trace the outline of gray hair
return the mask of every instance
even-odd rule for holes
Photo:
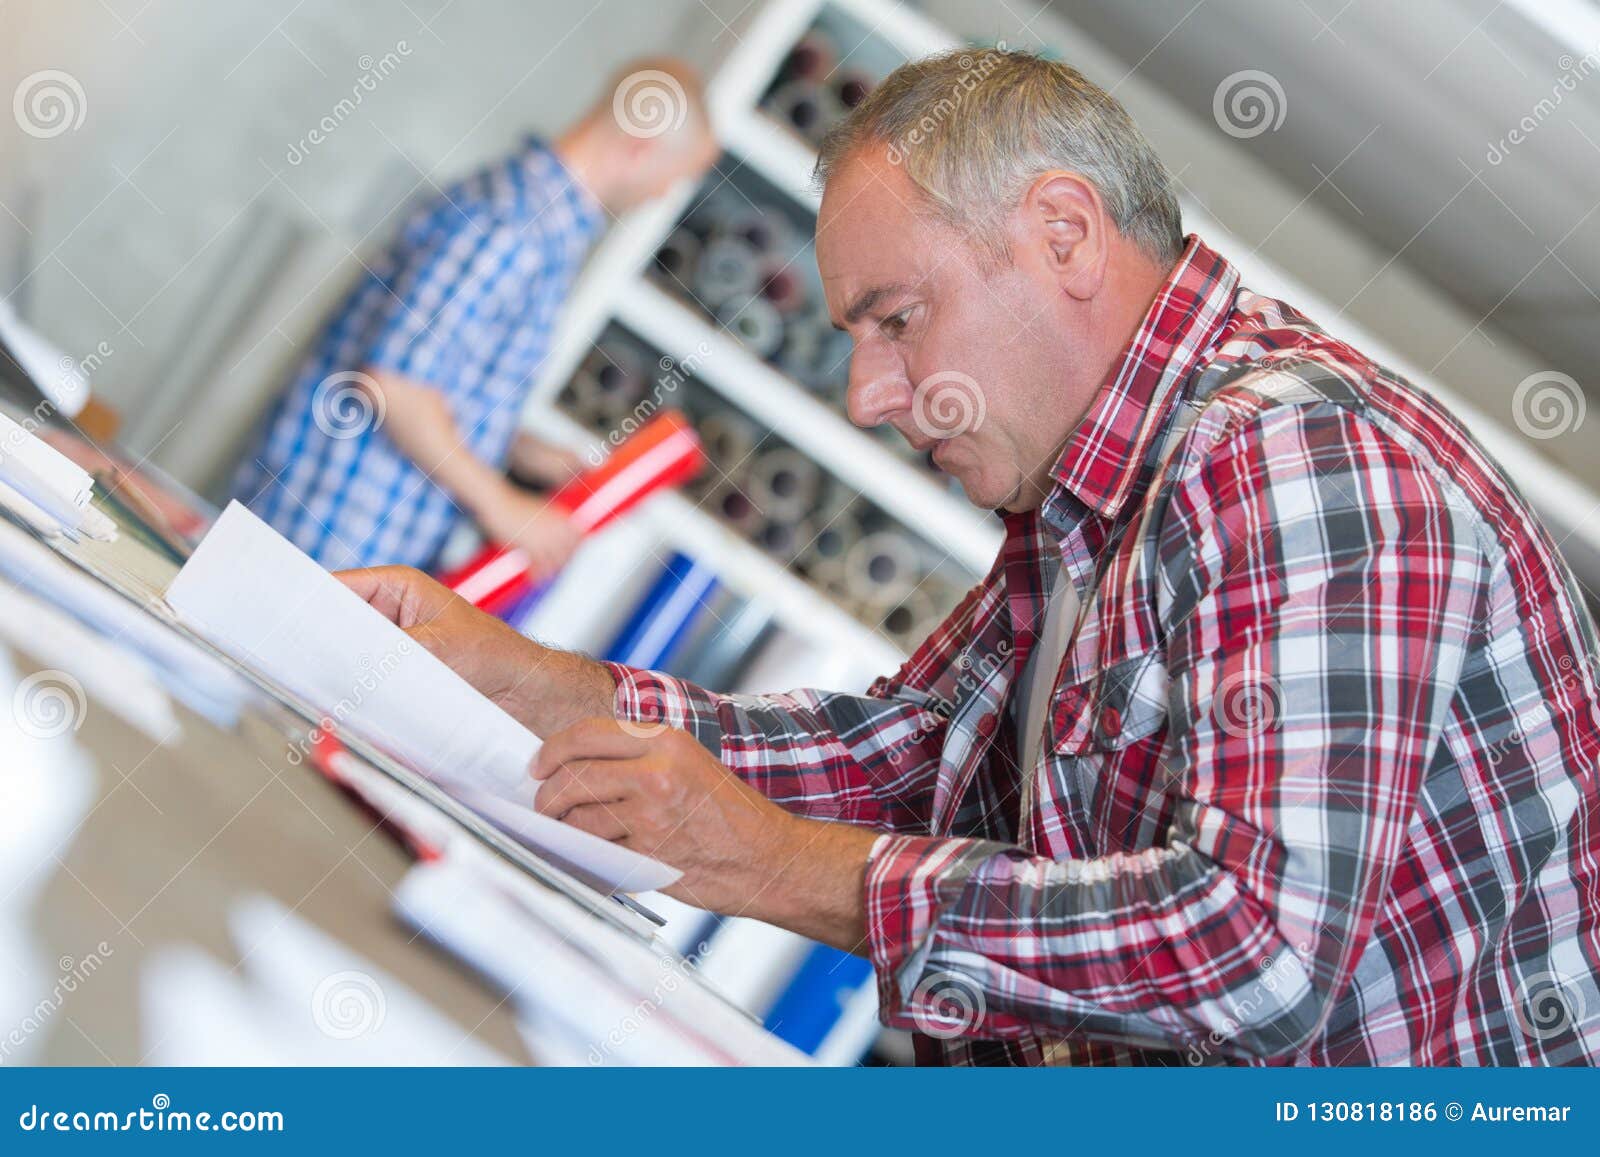
[[[902,167],[941,218],[973,236],[997,264],[1009,264],[1009,249],[1002,224],[1035,178],[1060,168],[1080,174],[1094,185],[1121,234],[1158,262],[1173,262],[1184,249],[1181,217],[1165,166],[1120,103],[1073,68],[1031,53],[998,49],[954,50],[903,65],[892,73],[823,140],[815,177],[822,185],[847,157],[869,142],[887,146],[889,161]]]

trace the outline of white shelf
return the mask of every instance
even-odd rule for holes
[[[792,47],[809,28],[824,5],[822,0],[771,0],[756,13],[739,35],[737,48],[731,52],[707,86],[707,101],[719,136],[726,128],[725,118],[737,115],[754,106],[766,90]]]
[[[725,149],[777,190],[813,214],[817,213],[821,198],[812,179],[817,154],[805,142],[759,109],[750,109],[728,118],[723,138]]]
[[[999,549],[1004,532],[997,522],[898,457],[773,367],[753,356],[731,336],[654,285],[639,279],[622,289],[616,300],[618,319],[661,352],[695,367],[695,376],[929,542],[978,574],[987,573]]]
[[[721,523],[681,493],[671,492],[654,497],[641,511],[663,538],[679,549],[716,567],[719,578],[746,597],[758,598],[772,606],[776,617],[786,628],[814,642],[835,645],[881,673],[893,672],[907,657],[903,651],[847,613],[833,601]]]

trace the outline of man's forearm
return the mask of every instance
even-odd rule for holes
[[[476,520],[481,523],[510,487],[502,472],[477,458],[467,447],[443,397],[435,388],[393,373],[368,370],[368,376],[378,385],[384,430],[402,453]]]
[[[854,954],[862,954],[866,941],[865,876],[868,860],[879,833],[853,825],[794,817],[784,838],[774,843],[771,853],[763,857],[764,880],[760,880],[749,901],[738,914],[754,917]]]
[[[579,654],[532,644],[533,658],[498,697],[506,710],[543,738],[583,719],[614,716],[615,681],[606,666]]]

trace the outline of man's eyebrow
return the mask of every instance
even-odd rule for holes
[[[882,302],[885,298],[902,291],[905,287],[902,283],[893,283],[869,288],[855,298],[845,310],[843,316],[845,325],[853,325]]]

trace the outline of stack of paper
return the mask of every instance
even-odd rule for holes
[[[482,811],[482,800],[510,801],[516,821],[513,833],[527,846],[550,853],[594,877],[640,889],[666,887],[678,874],[656,862],[534,812],[530,806],[537,787],[527,770],[539,743],[538,738],[239,503],[230,504],[168,588],[167,602],[185,624],[250,670],[316,708],[336,729],[356,735]],[[513,827],[501,815],[492,818],[502,828]]]
[[[40,511],[63,529],[102,537],[112,528],[109,520],[90,506],[94,483],[90,475],[61,453],[37,438],[29,430],[0,413],[0,483],[12,505],[37,524]],[[19,505],[14,496],[24,500]]]

